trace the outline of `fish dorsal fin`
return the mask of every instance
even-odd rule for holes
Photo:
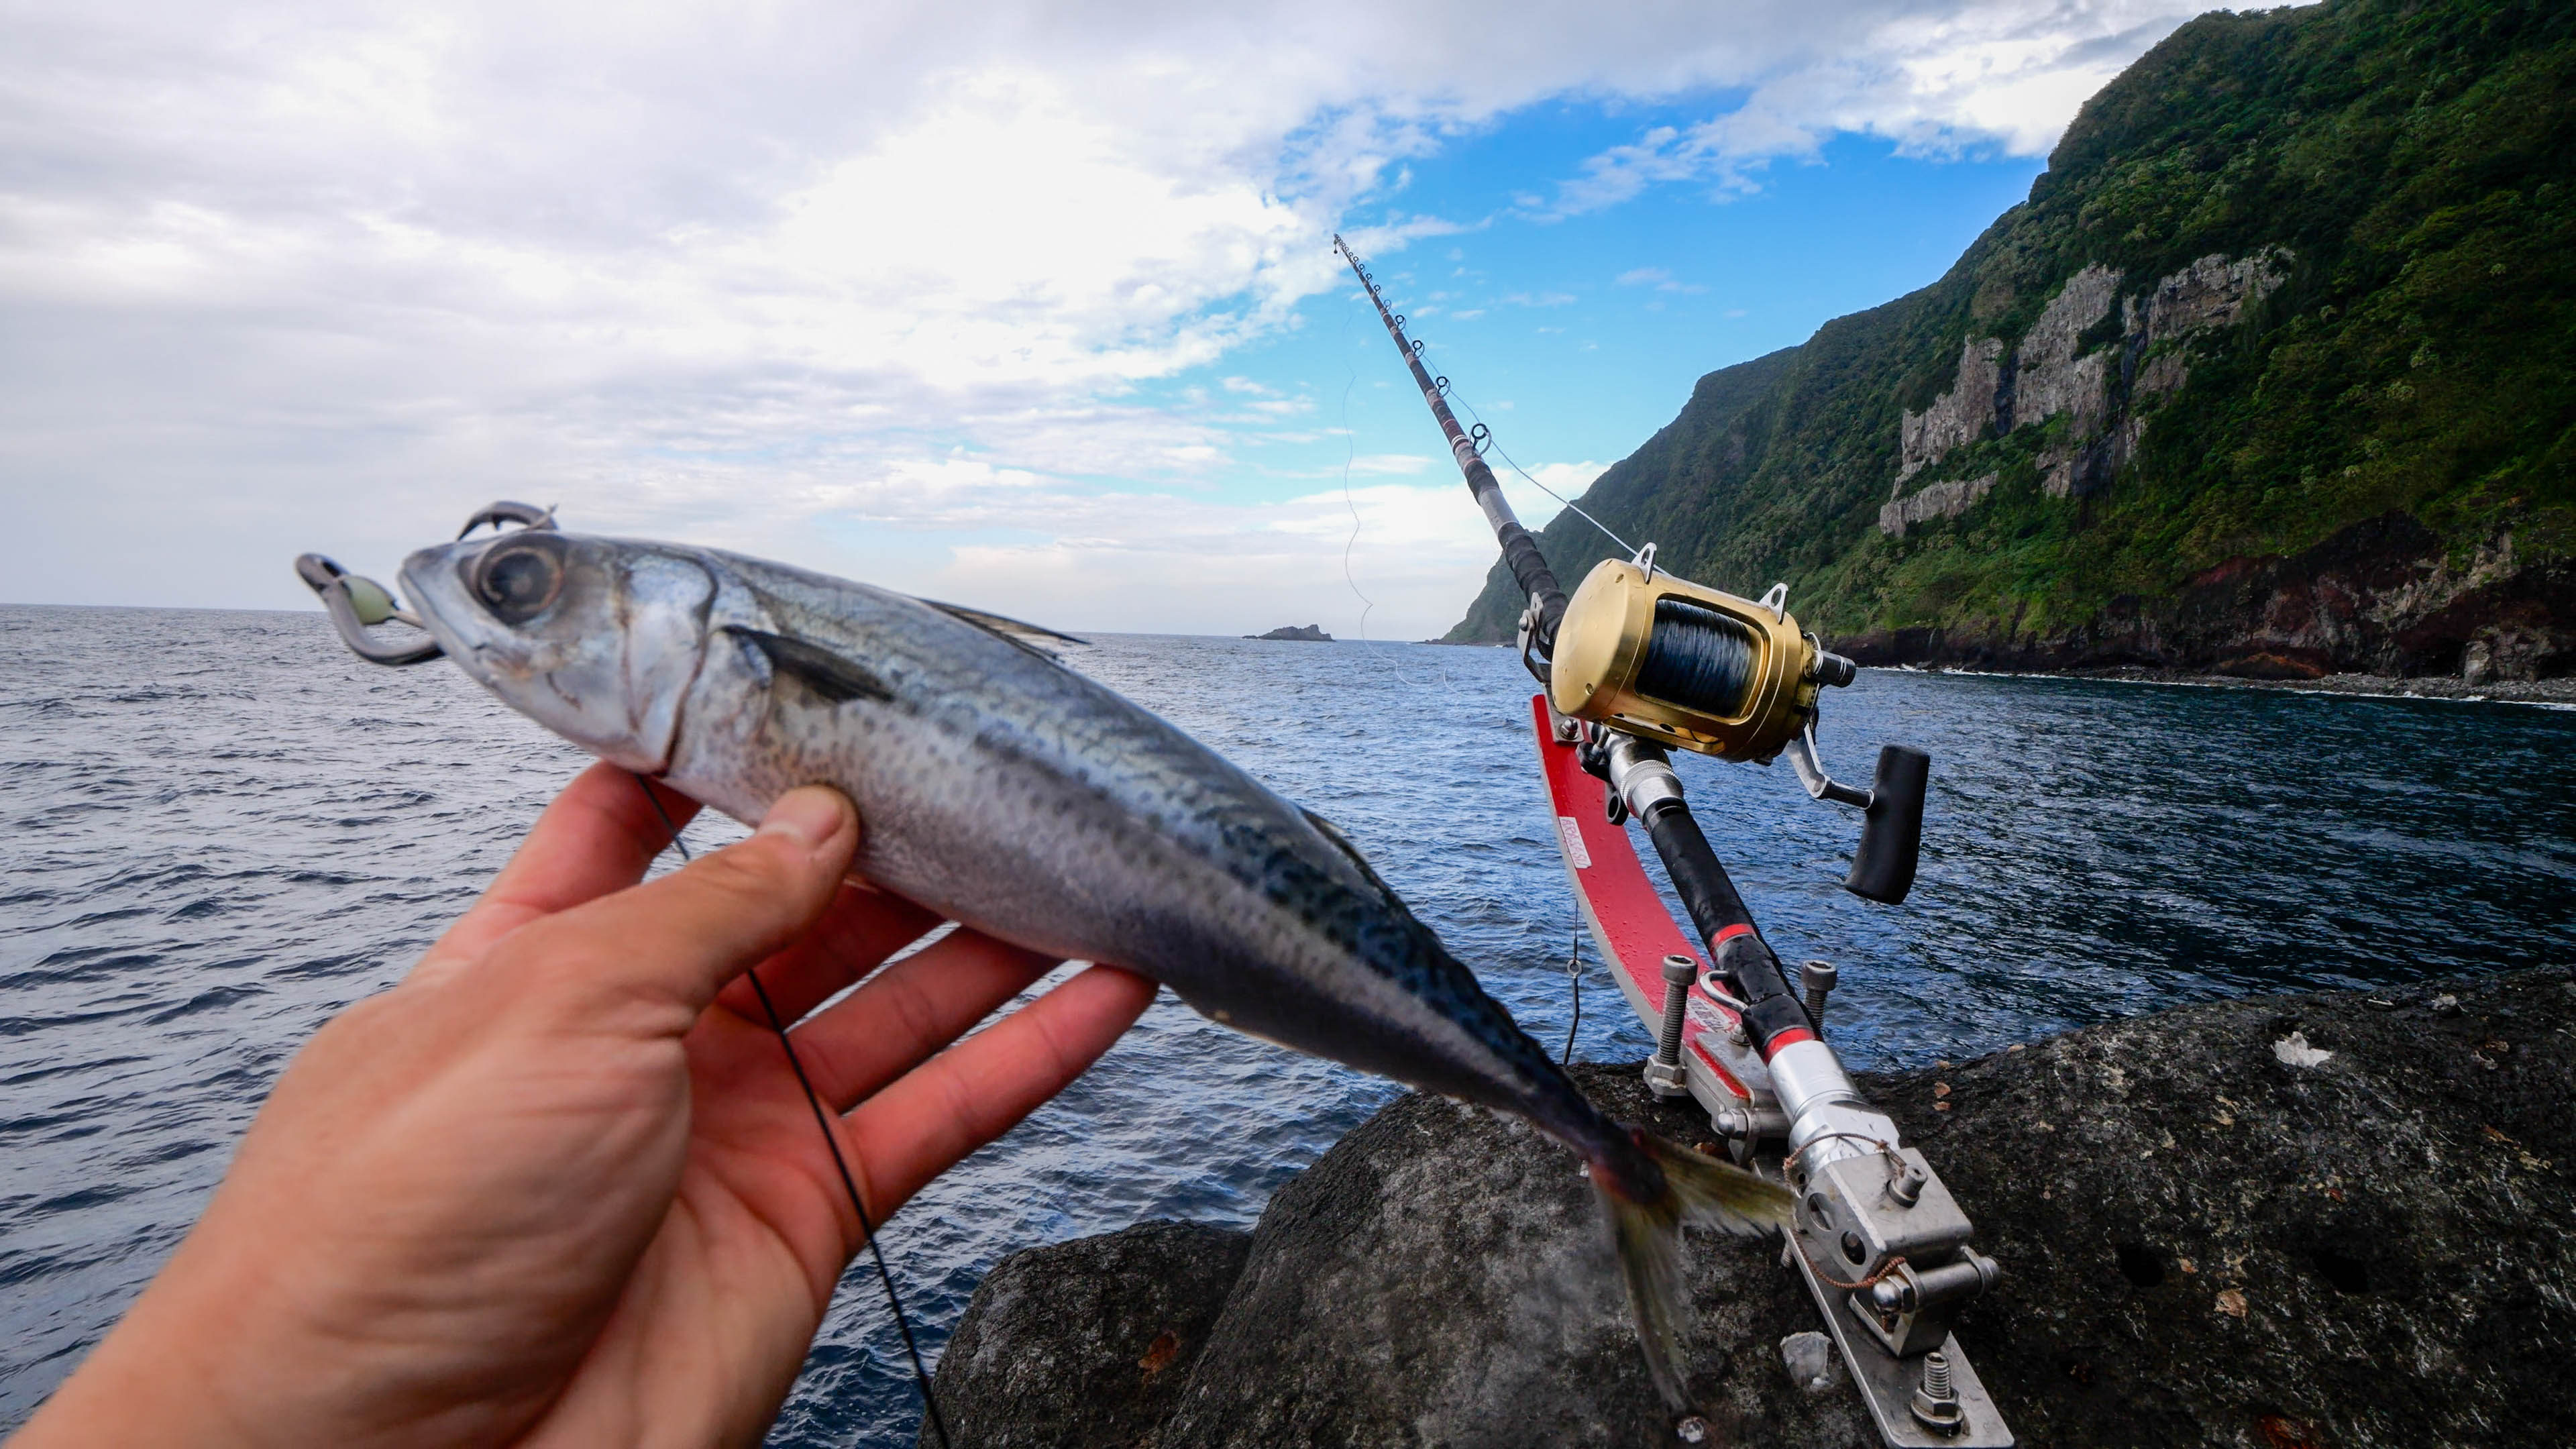
[[[1062,662],[1057,654],[1036,642],[1042,639],[1087,646],[1089,641],[1068,634],[971,607],[921,598],[922,603],[964,623],[995,635],[1016,646],[1054,662]]]
[[[894,691],[875,672],[842,655],[803,640],[739,626],[730,626],[726,631],[762,653],[777,673],[796,677],[828,701],[838,704],[860,699],[890,701]]]
[[[1409,922],[1416,922],[1409,908],[1398,894],[1384,880],[1351,840],[1335,824],[1313,811],[1299,806],[1300,813],[1326,839],[1351,860],[1366,880],[1396,912]]]

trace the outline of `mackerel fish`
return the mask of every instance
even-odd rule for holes
[[[1685,1222],[1751,1234],[1784,1223],[1791,1198],[1772,1182],[1609,1119],[1337,831],[1164,721],[1026,641],[1029,625],[706,548],[573,535],[538,526],[422,550],[402,565],[403,591],[445,654],[509,705],[595,754],[749,823],[789,788],[826,782],[849,795],[866,825],[856,869],[872,882],[969,927],[1051,958],[1112,962],[1155,978],[1209,1018],[1282,1045],[1524,1118],[1580,1155],[1606,1209],[1634,1319],[1657,1391],[1681,1407],[1679,1229]]]

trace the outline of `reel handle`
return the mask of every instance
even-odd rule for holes
[[[1916,877],[1930,761],[1928,753],[1907,746],[1892,744],[1882,747],[1858,846],[1843,888],[1865,899],[1892,905],[1903,902]]]

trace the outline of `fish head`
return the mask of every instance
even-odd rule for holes
[[[708,612],[718,586],[705,557],[688,549],[527,528],[416,551],[401,566],[402,591],[447,656],[510,706],[608,761],[646,774],[664,771],[672,756],[683,703],[706,652]]]

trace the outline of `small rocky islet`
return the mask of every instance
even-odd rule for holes
[[[2562,1443],[2576,1407],[2563,1350],[2576,1325],[2576,1116],[2576,973],[2557,967],[2387,992],[2275,996],[2191,1006],[2067,1033],[1974,1060],[1859,1079],[1955,1191],[2006,1277],[1957,1330],[2024,1446],[2422,1446]],[[1646,1380],[1587,1185],[1570,1155],[1515,1121],[1419,1093],[1392,1102],[1275,1195],[1252,1232],[1165,1221],[1014,1254],[989,1273],[945,1350],[934,1383],[956,1446],[1652,1445],[1673,1443],[1672,1422]],[[1813,1449],[1879,1442],[1838,1363],[1813,1364],[1816,1310],[1776,1242],[1696,1236],[1687,1257],[1697,1316],[1686,1345],[1693,1393],[1728,1443]],[[1669,1133],[1707,1133],[1695,1111],[1654,1102],[1633,1066],[1579,1065],[1579,1080],[1609,1110]]]

